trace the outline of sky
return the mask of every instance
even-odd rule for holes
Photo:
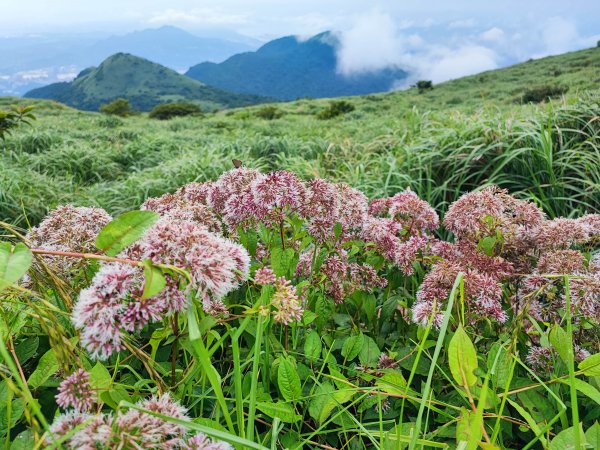
[[[495,68],[532,58],[593,46],[600,40],[600,1],[588,0],[471,0],[397,0],[391,1],[337,0],[94,0],[0,0],[0,36],[56,32],[65,33],[88,32],[121,33],[164,25],[178,26],[199,35],[231,35],[235,33],[264,41],[277,37],[294,34],[304,38],[325,30],[334,30],[342,43],[338,53],[338,71],[348,74],[373,70],[392,65],[408,68],[419,79],[424,73],[435,82]]]

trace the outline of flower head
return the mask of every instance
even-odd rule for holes
[[[71,407],[76,411],[87,412],[91,410],[95,401],[95,394],[91,387],[89,380],[89,374],[82,369],[78,369],[61,383],[58,389],[58,393],[56,397],[56,401],[58,405],[65,409]]]

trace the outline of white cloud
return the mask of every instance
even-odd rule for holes
[[[402,53],[402,43],[394,21],[389,15],[377,11],[373,11],[358,18],[350,29],[339,34],[340,46],[337,56],[338,70],[344,74],[374,71],[397,64]]]
[[[387,67],[396,66],[409,72],[409,79],[399,81],[399,87],[406,87],[419,79],[429,79],[436,83],[459,77],[497,68],[499,66],[497,53],[491,48],[466,40],[450,43],[434,45],[427,43],[418,33],[405,35],[399,32],[392,18],[388,15],[375,11],[357,19],[352,27],[339,35],[341,45],[338,51],[338,71],[347,75],[379,70]],[[501,29],[492,30],[487,37],[500,37]]]
[[[486,47],[478,45],[466,45],[455,49],[445,49],[443,57],[434,61],[429,70],[428,77],[424,74],[423,78],[431,79],[435,83],[457,78],[468,75],[498,68],[497,57],[494,51]]]
[[[504,31],[500,28],[496,27],[493,27],[480,34],[481,39],[486,40],[484,41],[498,42],[502,41],[504,39],[505,35]]]
[[[545,46],[545,52],[552,54],[563,53],[573,48],[573,44],[579,40],[577,29],[574,23],[566,19],[559,17],[554,17],[547,20],[544,25],[542,31],[542,41]]]
[[[211,26],[218,25],[240,25],[248,22],[248,18],[245,14],[227,13],[214,8],[194,8],[189,10],[168,9],[153,15],[147,20],[147,24],[160,25],[195,25],[207,25]]]

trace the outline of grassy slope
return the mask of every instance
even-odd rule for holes
[[[416,90],[348,98],[357,108],[349,115],[328,121],[318,121],[313,114],[328,104],[327,100],[303,100],[277,105],[286,115],[272,122],[254,117],[257,107],[221,112],[203,119],[185,118],[164,122],[152,121],[143,115],[123,120],[61,107],[51,102],[36,102],[39,119],[33,130],[24,128],[8,139],[0,160],[0,219],[17,220],[22,206],[32,221],[38,221],[47,209],[61,203],[98,204],[115,213],[138,206],[147,196],[155,196],[193,180],[212,179],[231,166],[231,158],[240,158],[249,165],[267,169],[284,168],[294,170],[306,177],[321,176],[346,181],[374,196],[389,195],[409,186],[441,210],[459,194],[485,183],[498,183],[523,196],[536,198],[551,215],[570,215],[579,210],[600,211],[600,131],[597,80],[600,64],[600,49],[590,49],[531,62],[438,85],[430,93],[418,94]],[[567,95],[546,105],[519,105],[514,102],[529,86],[556,83],[570,87]],[[16,100],[0,99],[0,109]]]
[[[88,69],[71,83],[61,83],[33,90],[25,95],[37,98],[48,98],[57,99],[77,108],[97,111],[100,105],[118,97],[125,97],[129,100],[136,109],[147,111],[157,104],[172,101],[198,101],[205,109],[214,109],[226,106],[230,107],[254,104],[261,101],[257,96],[241,95],[221,90],[191,79],[163,66],[132,55],[120,53],[108,58],[98,67]],[[61,92],[57,93],[57,87]]]

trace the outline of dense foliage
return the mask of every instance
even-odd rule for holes
[[[113,219],[100,208],[61,206],[25,234],[4,223],[12,239],[0,244],[3,332],[0,353],[8,369],[0,385],[8,398],[0,405],[11,422],[0,429],[10,441],[60,443],[67,448],[135,448],[226,449],[229,443],[239,448],[385,448],[462,445],[487,448],[562,447],[563,443],[593,441],[599,437],[600,392],[596,385],[600,345],[600,214],[551,219],[533,202],[517,199],[495,186],[463,195],[449,207],[442,224],[451,239],[438,239],[441,223],[436,210],[410,190],[370,201],[357,188],[316,178],[305,183],[290,171],[261,172],[243,167],[226,172],[213,182],[187,184],[172,194],[146,200],[140,211],[132,211]]]
[[[133,112],[131,105],[127,99],[121,98],[117,98],[109,103],[101,105],[100,112],[110,115],[114,115],[122,117],[130,116]]]
[[[193,115],[197,116],[202,115],[202,110],[198,105],[190,103],[168,103],[164,104],[158,105],[149,113],[149,117],[160,120],[167,120],[172,118]]]
[[[11,131],[17,128],[22,124],[26,124],[30,125],[32,120],[36,120],[32,111],[34,107],[19,107],[13,106],[9,111],[0,111],[0,140],[4,140],[5,136],[11,133]]]

